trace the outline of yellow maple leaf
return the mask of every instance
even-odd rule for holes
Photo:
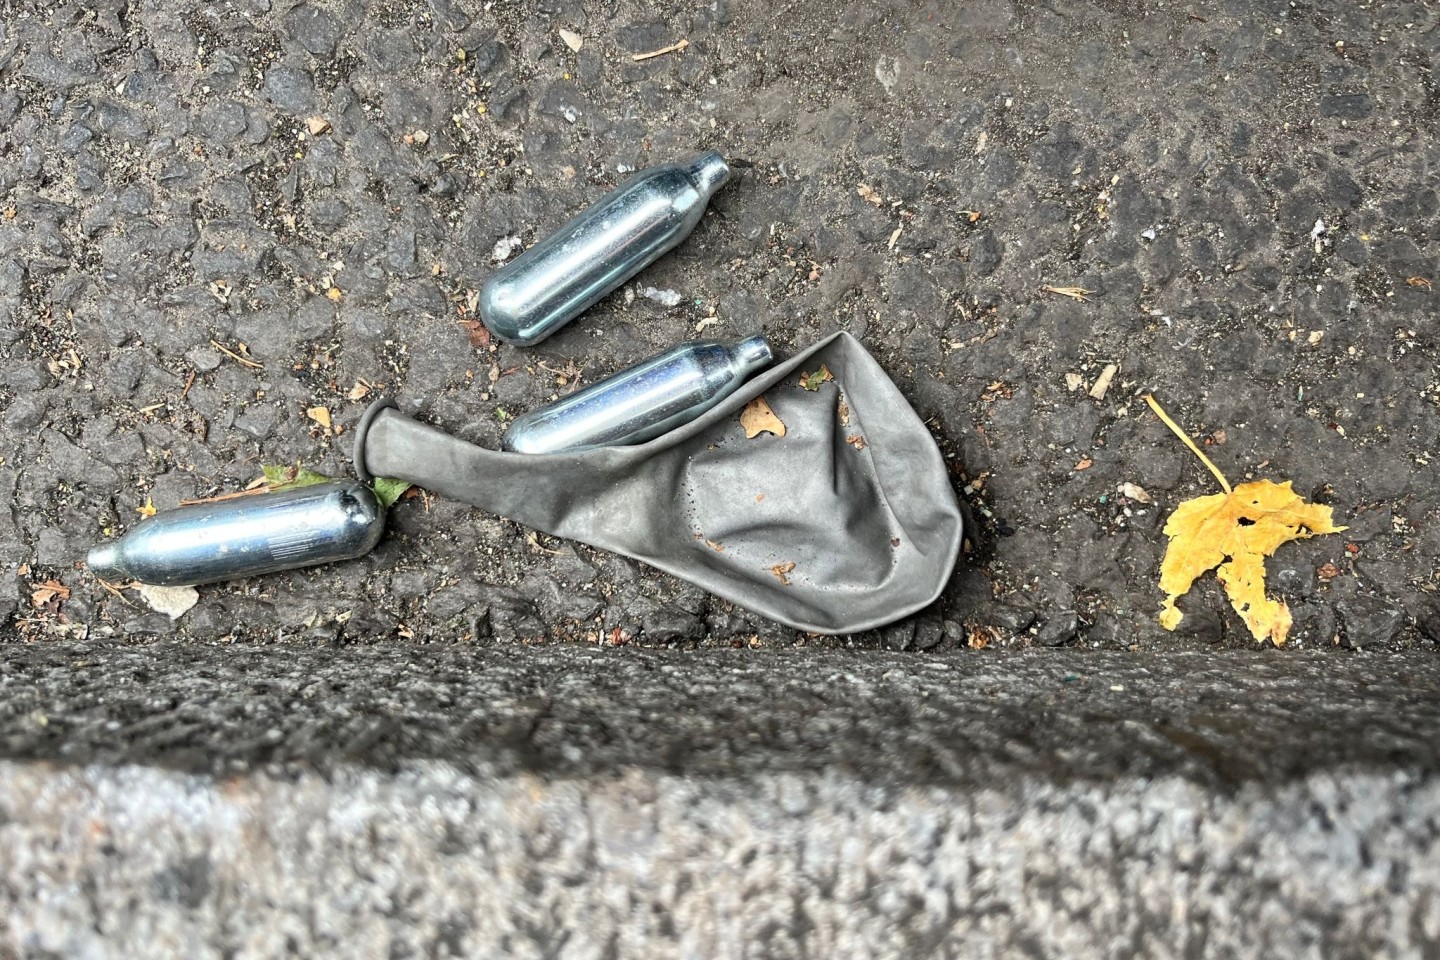
[[[1163,531],[1170,539],[1161,566],[1160,588],[1167,594],[1158,620],[1165,629],[1174,630],[1184,617],[1175,604],[1206,571],[1214,568],[1232,605],[1258,641],[1284,645],[1292,622],[1287,604],[1266,595],[1264,561],[1286,542],[1347,529],[1334,524],[1331,507],[1307,502],[1293,490],[1291,482],[1253,481],[1233,488],[1215,466],[1148,394],[1145,400],[1168,427],[1176,433],[1217,478],[1225,493],[1193,498],[1180,504],[1169,518]]]

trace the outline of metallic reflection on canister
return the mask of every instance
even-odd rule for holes
[[[765,338],[753,336],[732,345],[711,341],[694,341],[679,346],[582,389],[546,407],[518,417],[506,433],[502,444],[506,450],[530,454],[551,453],[588,447],[634,444],[647,441],[698,417],[732,393],[752,375],[774,359]]]
[[[545,339],[679,243],[697,226],[713,193],[729,179],[730,169],[719,153],[707,152],[688,162],[646,168],[583,213],[497,271],[483,286],[478,308],[482,320],[495,336],[521,346],[530,346]]]
[[[383,533],[385,512],[368,486],[357,481],[337,481],[277,492],[185,506],[150,517],[117,540],[97,545],[88,553],[87,566],[96,576],[109,580],[133,579],[150,585],[173,586],[205,583],[256,575],[358,557],[373,549]]]

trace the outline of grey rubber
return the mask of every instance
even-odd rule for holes
[[[549,455],[526,455],[487,450],[410,419],[381,399],[365,416],[355,442],[357,473],[400,478],[542,530],[641,560],[746,608],[802,630],[831,634],[865,630],[899,619],[933,602],[950,578],[964,527],[946,467],[930,433],[883,370],[855,339],[842,331],[759,376],[702,418],[646,444]],[[761,393],[785,427],[784,437],[765,434],[747,439],[737,416],[746,404]],[[834,378],[811,391],[801,386],[799,377],[825,366]]]

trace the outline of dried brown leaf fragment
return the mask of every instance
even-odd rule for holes
[[[778,417],[763,397],[756,397],[743,408],[740,415],[740,423],[745,432],[747,439],[752,439],[763,433],[769,433],[777,437],[784,437],[786,433],[786,426]]]
[[[770,572],[779,580],[781,584],[787,586],[792,585],[788,575],[793,572],[796,566],[795,562],[783,562],[775,564],[770,567]]]

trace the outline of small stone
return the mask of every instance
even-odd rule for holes
[[[472,70],[477,74],[486,73],[496,65],[504,55],[505,47],[493,37],[471,39],[467,36],[462,42],[460,53],[466,55],[460,58],[468,61]]]
[[[306,126],[308,131],[311,136],[317,136],[331,130],[331,123],[325,118],[318,116],[312,116],[306,120]]]
[[[341,36],[341,31],[336,19],[318,5],[306,3],[297,7],[286,16],[286,25],[291,35],[306,51],[319,57],[325,57],[333,54]]]
[[[110,492],[119,488],[121,482],[119,473],[110,466],[97,460],[87,452],[56,432],[48,431],[43,434],[45,438],[45,454],[50,467],[51,475],[74,484],[83,484],[98,491]]]
[[[989,617],[991,623],[1008,631],[1012,634],[1018,634],[1026,630],[1036,619],[1034,610],[1015,606],[1001,605]]]
[[[172,620],[177,619],[196,605],[199,598],[198,591],[192,586],[180,586],[172,587],[141,584],[136,587],[140,595],[152,609],[167,616]]]
[[[468,579],[454,585],[436,590],[431,587],[426,576],[422,575],[417,589],[412,595],[418,597],[424,596],[426,610],[433,622],[442,624],[469,619],[468,614],[484,600],[485,592],[480,584]],[[400,583],[392,581],[391,591],[402,588]],[[402,587],[407,590],[412,586],[406,581]]]
[[[987,229],[976,235],[969,243],[969,265],[972,272],[979,277],[989,276],[998,268],[1002,260],[1002,248],[992,231]]]
[[[293,331],[301,340],[311,340],[332,335],[336,311],[330,298],[311,297],[295,312],[291,321],[293,325]]]
[[[882,642],[887,649],[895,651],[904,651],[912,648],[915,641],[916,625],[913,619],[907,619],[887,626],[881,629],[880,633]]]
[[[1387,642],[1392,639],[1404,623],[1405,615],[1403,611],[1382,598],[1361,596],[1339,600],[1335,605],[1341,623],[1343,643],[1349,648],[1356,649]]]
[[[1343,119],[1361,119],[1370,115],[1373,111],[1373,103],[1369,94],[1365,93],[1355,94],[1327,94],[1320,99],[1320,112],[1322,116]]]
[[[1273,580],[1276,593],[1283,597],[1304,598],[1311,596],[1316,590],[1316,575],[1314,569],[1308,567],[1282,567],[1274,571]]]
[[[250,355],[263,361],[285,357],[294,349],[297,338],[293,317],[287,312],[275,310],[258,312],[243,317],[236,322],[236,334],[247,346],[247,350]]]
[[[1117,489],[1120,495],[1134,501],[1145,504],[1149,504],[1153,502],[1151,497],[1145,489],[1136,484],[1127,481],[1120,484]]]
[[[638,292],[641,296],[669,307],[678,306],[684,299],[683,295],[674,290],[668,289],[662,290],[653,286],[641,288]]]
[[[105,103],[96,109],[93,120],[98,129],[113,140],[126,141],[138,145],[149,141],[150,129],[140,114],[128,108],[115,104]]]
[[[367,48],[370,61],[376,69],[383,73],[399,73],[409,71],[416,67],[420,60],[420,53],[409,30],[401,29],[376,32],[372,37]]]
[[[215,142],[227,145],[239,138],[246,130],[248,122],[244,105],[234,101],[223,101],[205,106],[200,115],[200,128]]]
[[[1183,618],[1173,632],[1174,636],[1198,640],[1208,643],[1218,642],[1225,634],[1225,621],[1223,611],[1228,608],[1216,581],[1210,580],[1202,583],[1192,601],[1185,605]]]
[[[186,359],[198,373],[207,373],[213,371],[219,367],[221,362],[221,353],[209,347],[195,347],[185,354]]]
[[[315,88],[313,79],[305,72],[296,68],[285,66],[278,66],[271,69],[266,75],[262,89],[262,94],[266,100],[292,113],[299,114],[313,108],[315,101]]]
[[[425,571],[417,570],[399,571],[392,575],[389,587],[389,594],[399,599],[412,599],[428,595],[431,589],[428,583],[428,578]]]
[[[88,80],[88,74],[69,65],[40,50],[33,50],[25,58],[21,72],[25,76],[37,82],[45,88],[58,91],[66,91]]]
[[[561,39],[572,52],[579,52],[583,45],[583,39],[579,34],[567,29],[562,28],[558,31]]]
[[[887,94],[891,93],[899,77],[899,61],[893,56],[881,56],[877,62],[874,72],[876,78],[881,84]]]
[[[1327,604],[1308,601],[1291,605],[1292,624],[1287,640],[1289,644],[1302,644],[1319,647],[1328,647],[1333,644],[1337,631],[1337,619],[1334,610]]]
[[[80,123],[74,123],[60,140],[60,147],[67,155],[74,156],[80,153],[83,148],[94,139],[94,133],[86,126]]]
[[[415,266],[415,231],[402,227],[397,227],[385,242],[385,260],[392,268],[403,272]]]
[[[1036,642],[1041,645],[1048,646],[1059,646],[1072,640],[1077,635],[1079,623],[1077,613],[1073,611],[1064,611],[1047,619],[1036,632]]]
[[[356,639],[372,640],[377,637],[393,636],[398,623],[394,615],[386,611],[372,608],[368,609],[362,607],[355,609],[350,618],[342,623],[341,636],[345,640]]]
[[[704,625],[698,616],[670,605],[656,605],[655,609],[643,615],[641,619],[641,629],[646,640],[661,643],[670,643],[698,639],[704,635]]]
[[[4,421],[7,426],[22,431],[33,429],[41,423],[46,413],[48,404],[44,397],[31,394],[21,394],[12,403],[4,415]]]
[[[36,559],[42,564],[54,567],[68,566],[80,554],[62,531],[54,527],[47,527],[41,530],[36,547]]]
[[[256,145],[265,143],[269,137],[271,130],[268,120],[257,110],[249,110],[247,114],[247,122],[244,138],[246,142]]]
[[[119,206],[122,211],[133,216],[142,216],[150,213],[153,205],[154,195],[149,189],[141,185],[131,185],[122,192],[119,199]]]
[[[1417,626],[1422,636],[1435,643],[1440,643],[1440,602],[1432,601],[1426,601],[1416,613]]]
[[[1086,636],[1087,644],[1094,647],[1111,648],[1123,648],[1131,642],[1135,632],[1133,622],[1128,618],[1123,620],[1110,612],[1101,612],[1096,617],[1095,622],[1088,628]]]
[[[278,417],[276,409],[268,404],[261,404],[248,407],[236,417],[234,427],[258,440],[266,439],[273,431]]]
[[[945,624],[936,616],[927,616],[920,619],[916,624],[914,635],[914,647],[919,650],[930,650],[936,647],[945,639],[946,633]]]
[[[518,640],[527,640],[541,639],[547,636],[547,631],[538,617],[533,603],[521,597],[508,595],[494,598],[490,603],[488,618],[491,635],[497,640],[511,642]]]
[[[175,628],[173,619],[164,613],[154,612],[136,617],[127,621],[122,628],[125,635],[130,636],[165,635],[174,632]]]
[[[503,237],[497,241],[492,251],[492,259],[498,263],[503,262],[508,259],[515,250],[524,245],[519,237]]]

